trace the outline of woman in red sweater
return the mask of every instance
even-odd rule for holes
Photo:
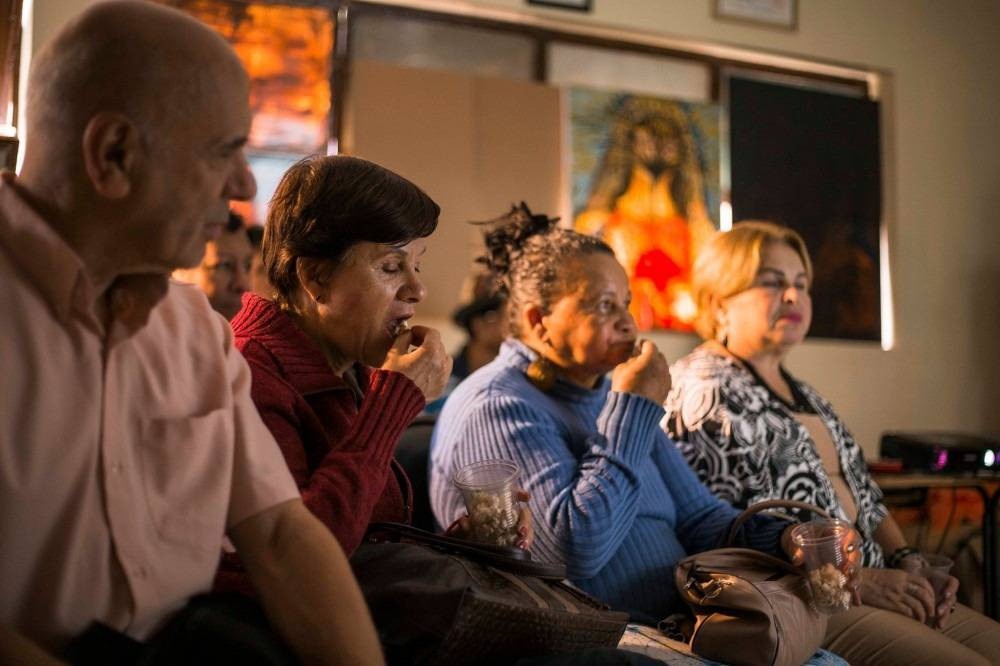
[[[309,509],[328,526],[349,555],[359,546],[370,521],[409,521],[412,499],[409,481],[392,456],[396,441],[426,403],[442,393],[452,364],[436,330],[406,324],[426,292],[417,275],[427,236],[435,230],[440,208],[413,183],[377,165],[357,158],[316,156],[300,161],[283,176],[271,204],[263,241],[263,260],[276,296],[273,302],[248,293],[232,322],[236,344],[252,368],[252,398],[277,441]],[[241,565],[233,558],[225,557],[220,571],[218,587],[245,589]]]

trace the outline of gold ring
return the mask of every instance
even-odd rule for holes
[[[908,593],[913,594],[915,594],[918,590],[919,592],[919,587],[917,584],[913,583],[908,583],[906,588]]]

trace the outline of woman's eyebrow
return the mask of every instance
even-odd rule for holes
[[[758,275],[765,273],[770,273],[775,275],[779,277],[784,277],[785,273],[781,269],[770,267],[761,267],[758,271]],[[795,277],[806,277],[806,271],[800,271]]]

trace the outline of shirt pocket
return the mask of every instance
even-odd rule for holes
[[[233,435],[232,410],[216,409],[188,417],[148,418],[143,421],[138,455],[145,498],[154,529],[163,541],[198,551],[219,551],[224,531],[230,492],[233,457]]]

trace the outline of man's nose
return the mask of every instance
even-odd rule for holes
[[[235,165],[226,183],[226,190],[224,195],[227,199],[242,201],[251,201],[255,197],[257,189],[256,180],[245,157],[245,156],[240,158],[239,162]]]

